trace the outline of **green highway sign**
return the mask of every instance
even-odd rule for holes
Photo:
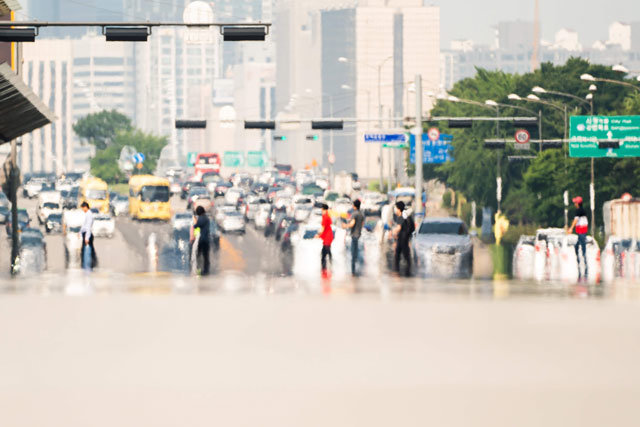
[[[242,167],[244,164],[244,156],[242,151],[225,151],[223,155],[223,165],[226,167]]]
[[[189,152],[187,155],[187,165],[188,167],[192,167],[195,165],[197,154],[197,152]]]
[[[633,157],[640,157],[640,116],[572,116],[570,122],[570,132],[569,151],[570,157],[608,157],[612,158]],[[619,148],[599,148],[598,141],[619,141]]]
[[[388,148],[396,148],[401,149],[409,147],[407,146],[409,145],[405,142],[390,142],[386,143],[383,143],[383,147]]]
[[[267,153],[264,151],[247,151],[247,166],[252,167],[259,168],[263,168],[265,165],[265,160],[267,157]]]

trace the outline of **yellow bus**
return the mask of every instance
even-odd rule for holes
[[[108,184],[99,178],[93,177],[89,177],[81,181],[79,188],[79,202],[78,207],[80,207],[85,200],[89,205],[91,209],[95,208],[101,213],[108,214],[110,209],[109,202]]]
[[[156,219],[168,221],[171,219],[170,190],[170,183],[168,179],[149,175],[134,175],[130,178],[129,185],[129,211],[132,218],[137,219]]]

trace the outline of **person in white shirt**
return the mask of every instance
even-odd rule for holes
[[[87,244],[91,249],[91,255],[92,263],[91,268],[95,268],[97,264],[97,258],[93,242],[94,237],[92,233],[92,228],[94,219],[93,216],[93,212],[91,211],[87,202],[83,202],[81,205],[81,209],[83,210],[84,214],[84,219],[83,224],[80,230],[82,241],[82,249],[81,254],[84,254],[84,249]]]

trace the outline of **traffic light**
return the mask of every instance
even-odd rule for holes
[[[319,120],[317,121],[311,121],[311,128],[315,130],[332,130],[330,129],[343,130],[343,120]]]
[[[518,118],[517,118],[513,120],[514,127],[521,128],[526,128],[537,127],[538,125],[538,119]]]
[[[274,130],[276,126],[276,125],[275,121],[245,121],[245,126],[244,124],[245,129],[269,129]]]
[[[471,128],[474,122],[470,119],[450,119],[448,122],[448,127],[452,129],[455,128]]]
[[[206,124],[207,124],[206,120],[176,120],[175,123],[175,128],[180,129],[188,129],[193,128],[202,129],[206,128]]]
[[[615,149],[619,148],[620,144],[619,140],[599,140],[598,143],[598,147],[601,149],[608,149],[610,148]]]
[[[307,135],[306,138],[307,140],[312,141],[317,141],[319,138],[317,134],[312,134],[314,135]]]
[[[37,32],[35,28],[0,28],[0,42],[35,42]]]
[[[224,26],[222,29],[223,41],[264,41],[266,37],[267,31],[267,26],[249,26],[245,27],[237,26]]]
[[[149,31],[150,31],[148,27],[104,27],[104,33],[107,42],[124,42],[128,41],[133,42],[146,42],[148,39]]]
[[[491,149],[504,149],[506,145],[506,141],[496,140],[485,140],[484,143],[484,148]]]
[[[564,143],[560,140],[551,140],[547,141],[542,141],[542,150],[563,148]]]
[[[275,135],[273,138],[274,140],[279,141],[286,141],[286,139],[287,137],[283,135]]]

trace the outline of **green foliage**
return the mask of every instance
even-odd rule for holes
[[[119,169],[118,161],[123,146],[132,146],[139,152],[144,153],[146,158],[142,169],[136,169],[134,173],[153,173],[162,149],[168,142],[166,137],[161,137],[145,133],[132,127],[129,118],[115,111],[103,111],[99,113],[91,114],[80,120],[74,125],[74,129],[79,136],[96,146],[96,155],[91,160],[91,173],[111,184],[124,183],[128,181],[128,176]]]
[[[443,195],[442,200],[442,207],[445,209],[449,209],[451,208],[452,194],[451,190],[447,190]]]
[[[570,159],[564,149],[524,152],[509,146],[504,150],[491,150],[483,148],[483,140],[490,138],[513,139],[515,129],[512,124],[475,123],[472,129],[447,129],[446,123],[425,123],[425,128],[438,125],[442,133],[452,133],[455,162],[441,165],[424,165],[424,179],[439,179],[471,201],[475,200],[479,206],[490,206],[496,210],[496,177],[499,163],[503,186],[502,209],[513,224],[538,224],[544,226],[562,226],[564,222],[563,191],[567,189],[571,197],[581,194],[587,203],[589,199],[590,159]],[[500,107],[500,116],[531,116],[541,110],[543,115],[542,135],[544,139],[564,138],[564,114],[557,109],[539,104],[509,100],[508,95],[513,92],[525,98],[534,86],[541,86],[547,89],[573,94],[583,99],[588,93],[589,82],[580,81],[580,75],[586,73],[603,78],[620,80],[620,76],[609,67],[591,64],[582,59],[572,58],[563,67],[547,63],[534,72],[521,75],[478,69],[475,77],[459,81],[449,93],[459,98],[473,100],[482,103],[490,98],[498,103],[516,105],[533,111],[529,113],[508,107]],[[601,213],[602,202],[619,197],[625,190],[633,195],[640,195],[640,159],[595,159],[595,171],[597,224],[602,224]],[[599,83],[594,103],[594,113],[601,115],[618,115],[637,114],[640,109],[640,96],[631,89],[620,85]],[[480,106],[439,100],[430,114],[434,116],[466,117],[495,115],[496,111]],[[568,116],[589,114],[590,106],[570,98],[541,95],[545,100],[568,106]],[[524,154],[537,155],[531,162],[508,162],[507,156]],[[529,129],[533,140],[539,138],[537,129]]]
[[[87,142],[95,146],[97,150],[104,150],[113,143],[113,139],[119,132],[132,130],[131,120],[126,116],[114,110],[108,111],[105,110],[98,113],[93,113],[86,116],[76,122],[73,126],[74,131],[82,141]]]

